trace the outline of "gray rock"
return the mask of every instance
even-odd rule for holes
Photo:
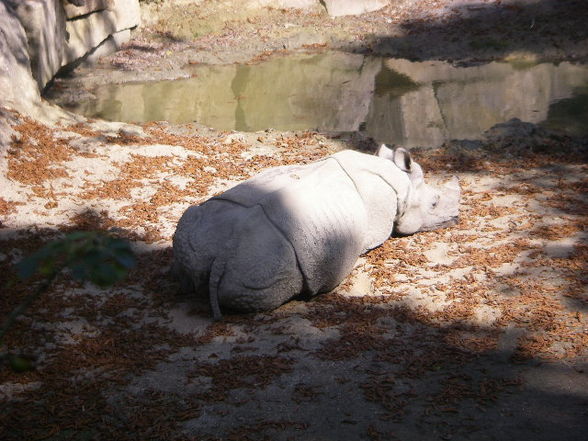
[[[102,57],[115,52],[120,49],[122,45],[130,40],[131,36],[131,29],[125,29],[125,30],[118,32],[112,34],[82,60],[84,65],[93,65]]]
[[[64,3],[67,4],[71,4],[79,7],[84,5],[85,4],[87,0],[64,0]]]
[[[102,43],[111,35],[126,29],[130,29],[139,25],[140,21],[140,10],[138,0],[111,0],[111,4],[108,9],[88,15],[83,19],[68,21],[66,25],[66,29],[68,37],[65,50],[65,64],[71,63],[84,56]]]
[[[68,64],[77,63],[88,55],[94,53],[94,59],[118,49],[123,42],[128,41],[130,34],[124,31],[138,26],[140,22],[140,12],[138,0],[89,0],[79,7],[69,3],[64,4],[61,0],[4,0],[3,5],[8,5],[11,17],[1,17],[6,21],[17,18],[26,35],[25,42],[13,42],[26,53],[26,62],[30,67],[30,73],[37,82],[35,89],[41,91],[60,69]],[[15,39],[14,27],[2,27],[10,33],[6,38]],[[22,81],[18,75],[11,79],[16,83]],[[6,93],[11,93],[17,84],[12,84]],[[81,17],[74,20],[67,20],[67,17]],[[78,11],[73,16],[73,9]]]
[[[38,89],[42,90],[62,66],[65,52],[64,45],[66,37],[65,28],[66,20],[61,0],[8,0],[16,15],[20,21],[27,35],[29,56],[31,61],[31,72],[38,85]]]
[[[487,139],[492,140],[514,137],[518,138],[521,137],[526,138],[531,137],[537,133],[537,127],[534,123],[524,122],[517,118],[513,118],[508,121],[501,123],[495,125],[485,132],[484,135]]]
[[[0,2],[0,104],[23,111],[27,111],[33,103],[41,102],[39,91],[31,73],[29,50],[26,33],[14,11],[5,2]]]
[[[371,12],[383,8],[389,4],[389,0],[324,0],[325,6],[329,15],[333,17],[348,15],[359,15],[367,12]]]
[[[66,0],[63,4],[66,16],[69,19],[78,17],[89,14],[93,12],[99,11],[107,9],[113,9],[114,0]]]

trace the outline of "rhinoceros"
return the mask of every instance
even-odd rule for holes
[[[380,245],[394,233],[405,235],[451,225],[457,221],[460,195],[459,184],[456,177],[442,189],[435,189],[425,183],[422,169],[404,148],[391,149],[382,144],[375,156],[346,149],[314,163],[270,168],[197,206],[188,207],[179,221],[173,239],[174,271],[180,278],[185,289],[197,289],[207,286],[214,319],[221,318],[220,307],[246,312],[271,310],[298,296],[308,297],[334,289],[352,270],[356,261],[361,254]]]

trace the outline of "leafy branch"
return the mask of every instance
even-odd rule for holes
[[[34,291],[28,295],[9,315],[0,329],[0,347],[2,346],[3,338],[19,316],[23,314],[40,295],[47,291],[59,274],[65,270],[69,271],[74,279],[81,281],[89,281],[100,287],[108,287],[125,278],[129,270],[136,264],[136,260],[128,242],[99,232],[75,232],[67,235],[63,238],[50,242],[33,254],[21,260],[16,266],[18,277],[23,280],[29,279],[35,275],[40,275],[44,278]],[[0,359],[7,358],[14,370],[27,370],[27,362],[21,357],[6,353],[0,353]]]

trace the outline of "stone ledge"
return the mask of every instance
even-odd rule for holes
[[[76,4],[71,3],[67,0],[63,0],[63,5],[67,19],[71,19],[90,14],[91,13],[108,9],[113,9],[116,0],[83,0],[83,3],[79,6],[74,5]]]
[[[110,54],[120,49],[122,45],[130,40],[131,36],[131,29],[126,29],[112,34],[82,60],[82,64],[87,66],[94,65],[102,57]]]
[[[126,29],[130,29],[138,26],[140,19],[140,8],[137,0],[108,0],[112,4],[113,8],[93,13],[89,15],[82,20],[73,20],[66,23],[67,40],[66,44],[64,65],[71,63],[84,56],[103,42],[111,35]]]

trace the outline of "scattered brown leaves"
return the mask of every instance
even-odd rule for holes
[[[4,198],[0,197],[0,215],[3,216],[7,215],[16,211],[16,207],[20,205],[23,205],[23,203],[10,201],[6,201]]]
[[[21,123],[12,128],[20,135],[13,137],[11,148],[8,152],[8,177],[23,184],[30,185],[37,194],[46,195],[47,191],[44,185],[47,181],[67,176],[65,169],[60,163],[70,160],[75,152],[64,140],[53,137],[52,129],[45,125],[28,118],[23,117]]]

